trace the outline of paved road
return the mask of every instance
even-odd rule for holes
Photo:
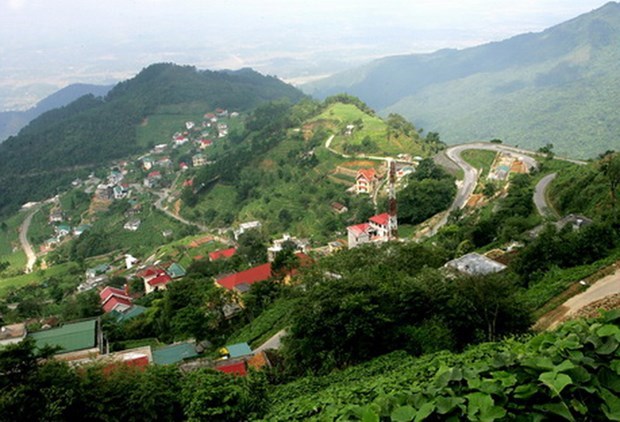
[[[38,212],[40,208],[36,207],[30,211],[28,215],[23,222],[19,229],[19,240],[22,248],[27,256],[26,273],[32,272],[34,265],[36,261],[36,255],[34,252],[33,248],[28,239],[27,234],[34,215]]]
[[[558,173],[552,173],[543,177],[537,184],[535,188],[533,199],[535,205],[537,209],[539,214],[544,217],[557,217],[556,213],[547,200],[546,191],[549,185],[556,177]]]
[[[279,349],[281,346],[281,339],[286,333],[286,329],[283,329],[277,333],[264,343],[255,350],[255,352],[266,351],[264,350],[275,349]]]
[[[179,215],[175,214],[163,206],[163,201],[167,199],[169,195],[169,191],[166,189],[160,192],[154,192],[158,197],[157,201],[154,204],[156,208],[165,213],[172,218],[186,225],[194,226],[204,232],[208,231],[207,227],[198,223],[187,220]]]
[[[584,307],[592,303],[618,293],[620,293],[620,270],[617,271],[601,279],[595,283],[584,292],[569,299],[558,308],[563,312],[559,312],[553,322],[549,325],[549,329],[552,329],[567,317]]]

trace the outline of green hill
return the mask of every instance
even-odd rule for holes
[[[297,102],[304,94],[275,78],[261,75],[249,69],[216,72],[200,71],[188,66],[183,67],[171,64],[156,64],[146,68],[135,77],[114,87],[103,100],[86,95],[65,107],[49,111],[40,116],[23,129],[19,134],[0,145],[0,213],[5,214],[26,202],[45,198],[54,194],[59,187],[65,186],[78,175],[83,175],[101,164],[144,151],[146,147],[137,143],[136,127],[149,115],[170,112],[175,110],[201,106],[203,110],[212,110],[218,107],[240,111],[250,110],[265,101],[282,98]]]
[[[558,153],[578,157],[590,157],[606,150],[620,148],[617,134],[620,127],[620,119],[615,111],[619,107],[620,89],[619,71],[620,55],[620,3],[610,2],[601,8],[541,32],[520,35],[507,40],[461,50],[442,50],[435,53],[389,57],[302,87],[317,98],[344,92],[357,96],[384,115],[395,111],[411,120],[416,126],[441,133],[443,139],[450,144],[485,139],[500,138],[510,143],[534,149],[552,142]]]

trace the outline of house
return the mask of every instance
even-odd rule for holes
[[[186,123],[185,121],[185,126],[187,130],[191,130],[195,125],[196,124],[192,121],[187,121]]]
[[[228,135],[228,128],[227,124],[222,123],[218,123],[217,127],[218,133],[218,138],[222,138]]]
[[[109,313],[115,318],[117,322],[121,323],[127,321],[136,317],[142,314],[146,311],[145,307],[138,305],[132,305],[130,308],[123,311],[114,310]]]
[[[221,258],[229,258],[233,256],[236,252],[236,248],[232,247],[234,248],[229,248],[227,249],[210,252],[208,256],[210,261],[214,261]]]
[[[248,344],[244,342],[245,343],[239,343],[225,346],[218,351],[223,357],[232,359],[252,354],[252,350]]]
[[[172,160],[168,157],[164,157],[160,159],[156,162],[156,164],[157,166],[167,168],[172,166]]]
[[[232,362],[224,361],[217,363],[213,369],[224,373],[231,374],[239,376],[246,376],[248,372],[247,369],[245,360],[240,360]]]
[[[216,108],[215,112],[216,116],[223,118],[228,117],[228,110],[220,108]]]
[[[55,230],[57,236],[61,237],[69,235],[72,231],[70,226],[66,224],[61,224],[57,226],[56,225]]]
[[[131,255],[130,254],[126,254],[125,257],[125,264],[127,269],[131,269],[139,260]]]
[[[157,186],[162,178],[161,172],[157,171],[151,171],[144,180],[144,186],[149,188],[153,188]]]
[[[248,230],[255,229],[259,229],[263,226],[262,225],[259,221],[249,221],[251,222],[242,223],[240,224],[238,229],[234,231],[234,235],[235,239],[238,239],[240,235],[241,235]]]
[[[179,363],[185,360],[197,357],[198,355],[195,344],[190,342],[179,343],[170,345],[159,348],[152,351],[153,363],[157,365],[167,365]]]
[[[456,271],[460,273],[472,276],[481,276],[490,274],[500,272],[507,268],[506,266],[483,255],[473,252],[447,262],[444,266],[445,268]]]
[[[177,134],[173,139],[175,147],[176,146],[181,146],[188,142],[189,142],[189,138],[188,138],[184,135]]]
[[[94,267],[87,269],[85,274],[87,278],[93,278],[99,275],[104,274],[110,270],[111,269],[110,265],[106,264],[101,264]]]
[[[119,183],[123,180],[123,175],[120,171],[116,170],[112,170],[108,176],[108,181],[110,185],[115,185]]]
[[[33,339],[37,348],[42,348],[46,346],[58,347],[61,349],[55,353],[55,358],[60,360],[73,361],[87,358],[97,356],[102,353],[103,341],[98,319],[88,320],[70,323],[66,323],[59,327],[27,334],[28,337]]]
[[[111,200],[113,197],[113,188],[111,185],[105,184],[99,184],[96,188],[95,195],[98,199],[105,200]]]
[[[257,282],[267,280],[272,277],[271,267],[271,263],[267,263],[227,276],[226,276],[216,280],[216,284],[228,290],[235,290],[241,293],[239,290],[247,290],[246,287]],[[236,288],[241,285],[240,289]]]
[[[268,261],[273,262],[277,254],[282,251],[285,245],[289,245],[294,248],[295,252],[307,253],[310,245],[308,239],[297,239],[296,237],[292,237],[288,234],[284,234],[282,238],[274,240],[272,246],[269,247],[267,251],[268,253]]]
[[[384,213],[370,217],[369,222],[347,227],[348,235],[348,245],[350,249],[364,243],[375,242],[385,242],[389,240],[389,213]]]
[[[137,276],[143,279],[146,294],[150,293],[157,290],[165,290],[167,285],[172,279],[168,273],[159,267],[151,266],[137,273]]]
[[[378,181],[377,173],[373,167],[368,169],[361,169],[357,171],[356,179],[355,190],[357,194],[369,194],[373,192],[375,188]]]
[[[240,113],[239,115],[239,112],[232,112],[231,114],[230,112],[230,117],[233,118],[239,117]]]
[[[121,199],[125,198],[128,194],[128,189],[127,185],[123,186],[119,185],[115,185],[113,189],[113,195],[114,199]]]
[[[122,312],[126,311],[132,307],[132,299],[125,290],[123,290],[109,286],[107,286],[99,293],[101,301],[101,305],[105,313],[113,311]]]
[[[149,171],[153,166],[154,164],[154,160],[150,157],[143,157],[141,161],[142,161],[142,166],[145,171]]]
[[[207,160],[205,155],[199,153],[192,156],[192,163],[194,167],[198,167],[203,166],[207,164]]]
[[[355,125],[351,124],[350,124],[346,126],[345,132],[345,136],[351,136],[354,129],[355,129]]]
[[[153,149],[153,153],[158,154],[163,153],[166,149],[168,145],[164,143],[165,144],[161,144],[155,145],[155,147]]]
[[[176,279],[184,277],[186,275],[186,271],[181,265],[177,263],[173,263],[168,267],[166,271],[169,276],[173,279]]]
[[[60,210],[56,209],[56,210],[51,211],[49,217],[49,222],[51,223],[55,223],[62,222],[63,220],[63,215],[62,210]]]
[[[185,162],[181,162],[179,165],[179,169],[182,171],[185,171],[189,169],[188,163],[187,165]]]
[[[27,334],[25,323],[17,323],[0,327],[0,349],[10,344],[20,343],[26,336]]]
[[[115,371],[123,370],[128,367],[135,368],[142,370],[146,369],[153,361],[152,351],[150,346],[142,346],[144,347],[135,348],[111,353],[104,355],[98,357],[95,361],[103,364],[102,371],[104,375],[108,375]]]
[[[141,222],[141,220],[139,219],[133,219],[126,222],[123,227],[126,230],[133,231],[137,231],[140,226]]]
[[[335,213],[340,214],[346,213],[348,210],[348,208],[344,205],[338,202],[335,202],[331,203],[331,208]]]
[[[212,140],[206,139],[200,139],[198,143],[199,148],[202,150],[206,149],[208,147],[212,146],[213,142]]]

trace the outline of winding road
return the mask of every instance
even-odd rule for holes
[[[556,177],[558,173],[552,173],[543,177],[537,184],[535,188],[533,199],[535,205],[537,209],[539,214],[544,217],[557,217],[557,214],[551,205],[548,201],[546,194],[547,189],[550,184]]]
[[[24,220],[19,228],[19,240],[22,248],[27,256],[26,273],[32,272],[34,265],[36,261],[36,255],[33,248],[28,239],[27,234],[34,215],[39,211],[40,207],[36,205],[36,207],[32,209]]]

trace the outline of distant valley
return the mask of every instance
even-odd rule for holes
[[[307,84],[302,87],[306,93],[321,98],[341,92],[357,96],[384,115],[395,112],[403,115],[419,127],[440,133],[443,140],[450,144],[498,138],[510,143],[533,149],[552,143],[558,153],[581,158],[589,158],[610,149],[619,149],[620,117],[617,112],[620,105],[620,3],[610,2],[601,8],[539,33],[524,34],[504,41],[461,50],[442,50],[434,53],[387,57],[323,80]]]
[[[68,105],[71,102],[85,95],[91,94],[97,97],[105,95],[112,87],[107,85],[72,84],[42,99],[37,105],[27,110],[21,111],[10,111],[0,112],[0,143],[9,137],[15,135],[32,120],[44,113],[50,110]]]

